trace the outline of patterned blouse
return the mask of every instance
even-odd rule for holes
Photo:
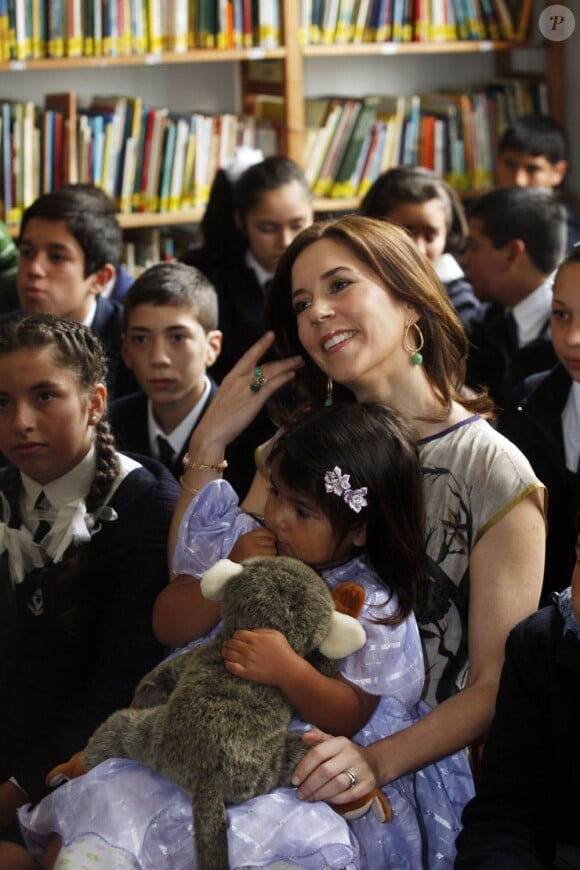
[[[481,537],[505,515],[532,492],[544,488],[520,450],[479,416],[473,416],[440,433],[418,442],[425,486],[427,529],[427,550],[430,578],[429,599],[426,609],[418,618],[424,649],[426,671],[425,698],[433,707],[465,685],[468,668],[467,622],[469,595],[469,558],[472,550]]]

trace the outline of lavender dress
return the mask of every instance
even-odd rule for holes
[[[391,823],[381,825],[371,813],[349,824],[324,802],[307,803],[297,800],[294,789],[281,789],[228,808],[230,867],[235,868],[265,867],[279,860],[312,870],[324,868],[452,868],[462,808],[474,791],[467,758],[460,753],[411,775],[406,776],[383,788],[394,814]],[[144,870],[172,870],[195,867],[192,838],[192,810],[189,796],[151,769],[131,760],[111,759],[76,780],[64,784],[33,809],[22,808],[19,817],[29,848],[41,847],[52,832],[59,832],[65,844],[90,833],[133,856]],[[375,622],[395,612],[397,601],[389,597],[365,557],[359,557],[322,575],[330,588],[347,579],[359,583],[367,594],[361,618],[368,638],[363,649],[341,661],[340,672],[345,679],[380,698],[373,716],[354,739],[363,745],[412,725],[429,709],[420,699],[424,681],[424,668],[418,629],[414,616],[393,627]],[[229,553],[236,538],[257,526],[256,520],[240,511],[235,493],[225,481],[213,481],[201,491],[182,520],[173,570],[199,576],[208,566]],[[292,727],[301,731],[308,726],[296,718]]]

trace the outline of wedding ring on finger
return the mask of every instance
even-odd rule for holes
[[[250,390],[254,393],[258,393],[268,380],[263,373],[263,369],[259,366],[253,369],[253,379],[249,387]]]
[[[349,790],[354,789],[357,784],[358,780],[355,772],[350,769],[346,769],[346,770],[342,772],[346,775],[349,780],[350,784],[349,786]]]

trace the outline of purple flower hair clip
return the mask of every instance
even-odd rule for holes
[[[344,499],[346,503],[354,512],[359,513],[363,507],[366,507],[368,503],[364,496],[367,494],[367,487],[362,487],[353,491],[350,484],[350,475],[342,473],[340,467],[336,466],[333,469],[326,472],[324,478],[325,488],[326,492],[334,494]]]

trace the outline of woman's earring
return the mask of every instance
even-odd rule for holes
[[[405,351],[410,354],[413,365],[422,365],[423,361],[423,357],[420,351],[421,351],[425,343],[423,334],[417,322],[410,320],[406,325],[402,341]],[[416,331],[418,345],[413,348],[410,343],[410,338],[409,333],[412,326]]]
[[[325,407],[329,407],[333,405],[333,380],[329,377],[327,379],[327,389],[326,398],[324,404]]]

